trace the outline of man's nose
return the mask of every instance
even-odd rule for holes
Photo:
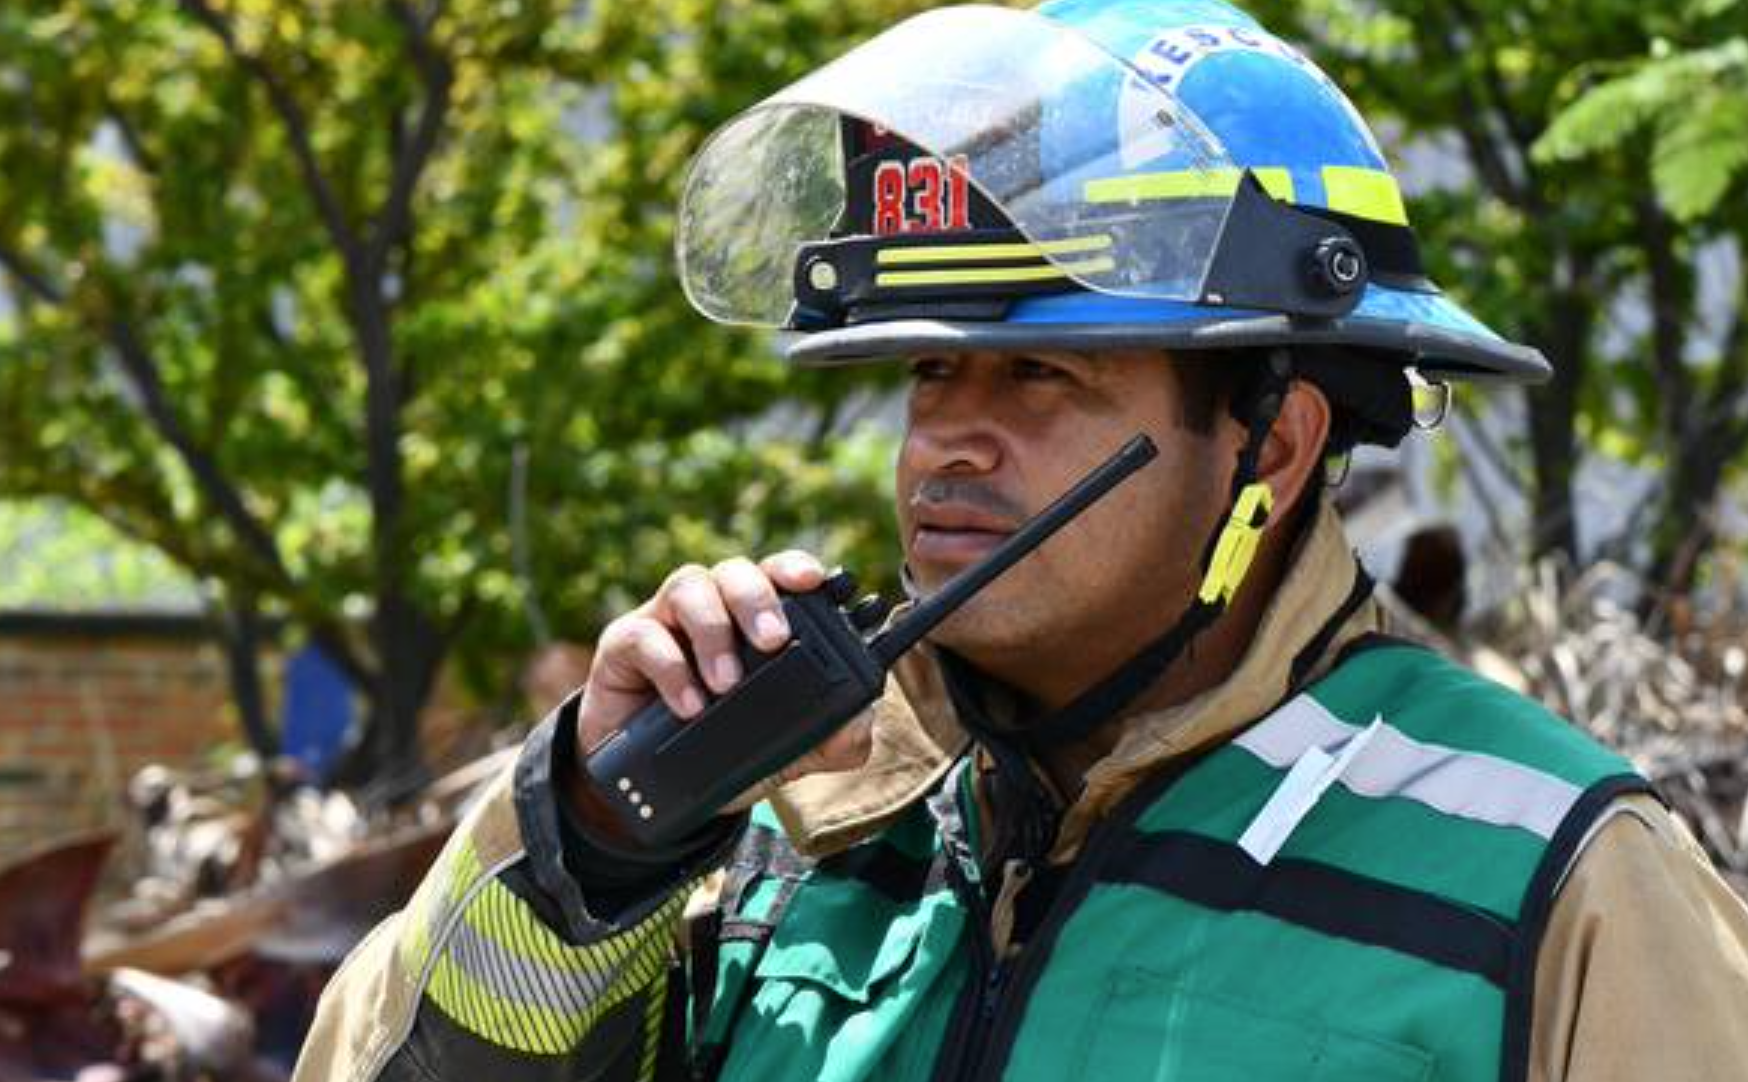
[[[994,420],[993,403],[988,400],[989,388],[976,380],[951,380],[937,391],[926,410],[913,411],[906,443],[906,452],[913,468],[922,473],[986,473],[994,471],[1001,463],[1003,443]]]

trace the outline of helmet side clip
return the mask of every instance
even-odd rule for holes
[[[1360,302],[1371,273],[1362,245],[1343,225],[1273,199],[1252,171],[1243,172],[1226,213],[1202,286],[1201,299],[1205,304],[1279,312],[1296,317],[1332,319],[1349,315]]]

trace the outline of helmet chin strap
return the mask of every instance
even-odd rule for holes
[[[1268,434],[1281,409],[1291,381],[1291,356],[1284,347],[1270,352],[1265,372],[1235,406],[1249,429],[1234,472],[1228,509],[1204,547],[1201,584],[1188,606],[1163,634],[1067,705],[1043,718],[1027,719],[1019,727],[996,726],[980,706],[973,687],[982,681],[968,663],[943,650],[943,666],[962,724],[1001,761],[1014,762],[1014,751],[1040,752],[1080,742],[1120,714],[1153,685],[1230,604],[1251,567],[1273,507],[1273,493],[1267,483],[1258,479],[1259,460]]]

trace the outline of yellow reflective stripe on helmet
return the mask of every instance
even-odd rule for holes
[[[570,945],[540,921],[526,903],[495,879],[478,891],[448,936],[424,994],[452,1021],[494,1045],[532,1054],[557,1055],[572,1052],[606,1013],[659,984],[666,967],[674,924],[686,896],[681,892],[630,931],[583,946]]]
[[[1241,171],[1233,168],[1139,174],[1088,181],[1082,193],[1086,201],[1093,204],[1226,197],[1235,192]],[[1394,225],[1409,225],[1405,206],[1398,183],[1387,171],[1349,166],[1326,166],[1321,171],[1329,210]],[[1295,202],[1296,189],[1291,173],[1283,168],[1252,169],[1265,190],[1278,201]]]
[[[1241,492],[1217,542],[1214,554],[1198,595],[1203,604],[1230,603],[1249,570],[1259,546],[1262,534],[1273,506],[1273,491],[1267,483],[1258,481],[1247,485]]]
[[[1077,274],[1095,274],[1114,270],[1115,262],[1108,257],[1061,264],[995,268],[967,268],[931,271],[895,271],[876,275],[876,287],[892,288],[1044,281],[1062,278]]]
[[[1024,242],[959,245],[931,245],[919,247],[897,247],[880,249],[876,257],[877,266],[890,266],[1007,260],[1040,259],[1055,255],[1072,255],[1109,249],[1113,242],[1110,235],[1100,235],[1070,238],[1033,244]]]
[[[1399,185],[1389,173],[1378,170],[1344,166],[1325,166],[1322,171],[1328,209],[1357,217],[1399,226],[1408,226],[1408,217]]]
[[[1236,190],[1243,171],[1235,168],[1224,167],[1210,170],[1190,170],[1140,174],[1087,181],[1082,192],[1085,201],[1093,204],[1185,199],[1230,197]],[[1290,172],[1284,168],[1262,168],[1251,170],[1268,193],[1277,200],[1291,203],[1295,197],[1295,185]]]

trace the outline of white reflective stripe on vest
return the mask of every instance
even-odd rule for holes
[[[1357,795],[1370,798],[1396,797],[1415,801],[1445,814],[1504,827],[1518,827],[1549,840],[1583,791],[1566,781],[1500,757],[1418,741],[1385,722],[1335,781]],[[1289,769],[1312,746],[1334,754],[1363,730],[1339,719],[1309,695],[1301,694],[1242,734],[1234,743],[1277,769]]]

